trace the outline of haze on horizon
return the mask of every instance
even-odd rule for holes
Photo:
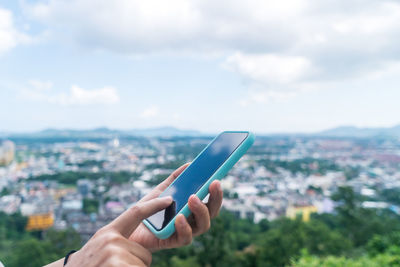
[[[129,129],[168,126],[205,132],[217,132],[227,129],[244,129],[264,133],[310,133],[346,125],[365,127],[389,127],[399,124],[400,74],[400,2],[387,0],[345,1],[289,0],[285,1],[221,1],[173,0],[169,1],[85,0],[14,1],[8,0],[0,2],[0,132],[29,132],[52,128],[88,129],[102,127],[117,129]]]

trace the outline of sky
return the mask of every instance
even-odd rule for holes
[[[23,132],[54,128],[88,129],[98,127],[125,129],[167,126],[210,132],[225,130],[249,130],[261,133],[309,133],[340,126],[354,125],[360,127],[389,127],[400,123],[400,2],[381,0],[287,0],[277,1],[255,0],[240,1],[182,0],[157,1],[117,0],[50,0],[46,1],[4,0],[0,2],[0,132]]]

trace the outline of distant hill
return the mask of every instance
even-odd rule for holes
[[[107,138],[136,136],[151,137],[164,137],[189,136],[193,137],[200,136],[214,136],[215,134],[201,132],[196,130],[174,128],[176,127],[160,127],[136,129],[120,130],[103,127],[85,130],[69,129],[46,129],[41,131],[28,133],[22,133],[0,132],[0,138],[17,137],[40,138],[62,137],[63,138]],[[351,126],[343,126],[315,133],[308,134],[296,133],[266,134],[258,133],[257,136],[290,136],[341,137],[363,138],[378,137],[400,137],[400,125],[384,128],[362,128]]]
[[[204,135],[203,133],[194,130],[180,129],[172,127],[159,127],[142,129],[120,130],[111,129],[104,127],[99,128],[85,130],[67,129],[46,129],[41,131],[30,133],[20,133],[16,134],[10,133],[4,134],[4,137],[8,136],[27,137],[34,137],[38,138],[55,137],[82,138],[82,137],[99,138],[110,138],[120,136],[139,136],[154,137],[158,136],[161,137],[184,136],[197,136]]]
[[[10,133],[6,132],[0,131],[0,138],[4,138],[10,135]]]
[[[156,127],[158,128],[137,129],[130,130],[128,131],[124,131],[125,134],[137,136],[196,136],[205,135],[199,131],[194,130],[180,129],[173,127]]]
[[[400,137],[400,125],[396,125],[398,126],[383,128],[385,127],[377,128],[362,128],[351,126],[347,126],[339,127],[320,132],[315,135],[321,136],[336,137],[356,137],[360,138],[375,137]]]

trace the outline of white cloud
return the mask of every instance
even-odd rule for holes
[[[66,99],[66,103],[73,104],[85,105],[92,104],[114,104],[118,103],[120,99],[116,89],[113,87],[104,87],[99,89],[93,90],[86,90],[75,85],[73,85],[70,90],[70,95]]]
[[[176,121],[183,119],[182,118],[181,114],[177,112],[175,112],[172,114],[172,118]]]
[[[343,0],[331,1],[309,0],[289,0],[275,1],[253,0],[244,1],[234,0],[172,0],[168,1],[158,0],[49,0],[31,4],[24,4],[24,10],[33,18],[43,23],[60,41],[71,40],[87,48],[106,50],[140,56],[164,54],[206,56],[218,57],[224,67],[242,76],[252,87],[255,85],[269,94],[268,99],[279,98],[277,92],[301,92],[304,87],[318,87],[322,89],[331,83],[346,80],[365,80],[371,73],[384,72],[389,62],[400,62],[400,2],[390,0]],[[249,91],[249,99],[253,98]]]
[[[84,89],[76,85],[71,86],[71,87],[67,93],[58,93],[52,92],[52,83],[48,81],[49,82],[45,82],[34,80],[29,82],[33,87],[33,88],[22,90],[22,96],[33,101],[44,102],[55,104],[59,104],[64,106],[79,105],[110,105],[118,103],[121,100],[115,87],[104,87],[99,89],[89,90]]]
[[[31,80],[30,80],[29,83],[35,90],[42,91],[46,91],[50,90],[53,86],[53,83],[50,81]]]
[[[274,54],[245,54],[238,52],[229,56],[223,64],[223,67],[237,73],[250,84],[250,89],[245,99],[239,100],[241,107],[247,107],[253,104],[265,104],[269,102],[285,102],[294,98],[301,93],[313,91],[315,86],[306,80],[316,74],[316,70],[313,68],[312,64],[307,58],[298,56],[289,56]],[[256,87],[257,90],[251,89]]]
[[[143,118],[147,119],[148,118],[153,118],[159,115],[159,108],[156,106],[151,106],[145,109],[140,113],[140,117]]]
[[[297,17],[307,6],[307,1],[299,0],[292,0],[284,2],[256,0],[249,0],[245,2],[237,0],[214,1],[208,0],[172,0],[168,1],[156,0],[143,1],[139,0],[51,0],[32,4],[24,4],[24,9],[29,15],[47,25],[59,37],[68,35],[81,44],[91,47],[136,54],[167,52],[188,52],[207,54],[233,50],[272,49],[280,49],[288,45],[286,41],[293,40],[297,34],[291,26],[285,22]]]
[[[229,53],[233,51],[240,51],[244,53],[281,53],[307,57],[320,51],[326,53],[340,53],[356,51],[366,53],[370,52],[369,47],[397,46],[400,29],[400,3],[389,0],[364,0],[361,5],[359,0],[320,1],[316,0],[291,0],[275,1],[253,0],[244,1],[234,0],[213,1],[209,0],[149,0],[145,1],[135,0],[49,0],[36,3],[23,5],[25,11],[34,18],[42,22],[60,38],[64,36],[86,46],[134,54],[169,52],[181,53],[189,51],[195,54],[208,54]]]
[[[248,95],[245,99],[243,99],[238,103],[243,107],[247,107],[254,104],[266,104],[271,101],[276,102],[285,102],[295,97],[299,94],[299,92],[293,91],[281,91],[283,92],[277,91],[250,91]]]
[[[0,55],[8,51],[16,46],[21,43],[25,43],[30,42],[30,37],[27,35],[17,30],[14,23],[13,15],[11,11],[0,7]]]
[[[371,35],[386,33],[396,31],[400,21],[400,7],[398,3],[387,1],[382,1],[382,4],[377,6],[377,9],[373,9],[367,10],[363,12],[357,13],[352,16],[344,17],[337,22],[332,25],[334,30],[342,34]]]
[[[273,54],[245,54],[238,52],[228,57],[224,63],[223,66],[233,71],[237,72],[244,77],[254,81],[266,84],[286,84],[295,82],[300,80],[311,74],[312,64],[307,58],[298,56],[288,56]]]

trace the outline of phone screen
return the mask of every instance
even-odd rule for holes
[[[185,170],[174,182],[174,183],[163,192],[159,197],[172,196],[173,200],[172,204],[164,210],[158,212],[147,219],[149,223],[151,223],[155,229],[160,230],[164,228],[179,212],[186,204],[190,196],[198,191],[239,146],[247,138],[248,134],[247,132],[224,132],[217,137]]]

